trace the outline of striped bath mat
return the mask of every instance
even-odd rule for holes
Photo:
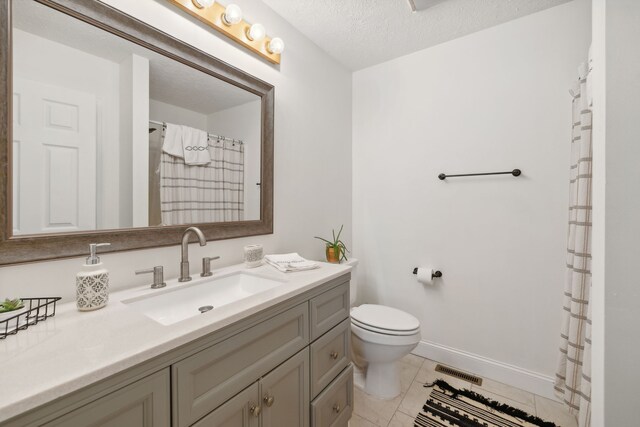
[[[425,387],[433,388],[429,398],[416,418],[414,425],[420,427],[456,426],[471,427],[517,427],[524,426],[557,427],[554,423],[545,421],[535,416],[530,415],[521,410],[488,398],[467,389],[458,389],[441,380],[437,380],[432,384],[426,384]]]

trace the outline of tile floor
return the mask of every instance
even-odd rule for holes
[[[401,395],[393,400],[379,400],[369,396],[356,387],[354,393],[354,413],[349,423],[349,427],[408,427],[413,426],[413,421],[427,399],[431,390],[423,387],[424,383],[433,381],[438,378],[443,378],[454,387],[463,388],[469,388],[489,398],[495,399],[557,424],[562,427],[576,427],[577,423],[574,417],[567,412],[561,403],[488,379],[483,378],[483,386],[479,387],[443,374],[435,372],[436,362],[410,354],[401,360]]]

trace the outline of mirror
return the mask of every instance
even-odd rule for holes
[[[272,233],[273,87],[95,0],[2,0],[11,7],[1,9],[2,21],[11,37],[3,38],[3,72],[11,86],[3,89],[10,95],[11,107],[2,113],[6,126],[6,140],[2,205],[4,227],[0,254],[12,245],[25,251],[37,243],[40,247],[63,241],[70,247],[55,255],[42,250],[37,260],[84,253],[84,241],[111,239],[116,250],[171,244],[169,237],[190,224],[199,224],[209,240]],[[23,262],[19,255],[12,262]],[[168,232],[157,234],[159,228]]]

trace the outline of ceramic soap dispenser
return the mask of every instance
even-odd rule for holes
[[[93,243],[89,245],[90,249],[90,255],[86,258],[86,262],[83,266],[83,270],[76,275],[76,285],[77,307],[78,311],[89,311],[98,309],[107,305],[109,293],[109,271],[104,267],[96,253],[98,247],[109,246],[111,243]]]

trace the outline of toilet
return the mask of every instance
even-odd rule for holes
[[[351,308],[351,342],[353,361],[358,369],[355,378],[355,384],[368,394],[381,399],[392,399],[400,394],[400,375],[398,361],[409,353],[417,346],[421,337],[419,321],[413,316],[401,310],[383,305],[369,304],[364,304]],[[350,292],[352,307],[356,300],[357,286],[355,267],[358,262],[354,259]]]

